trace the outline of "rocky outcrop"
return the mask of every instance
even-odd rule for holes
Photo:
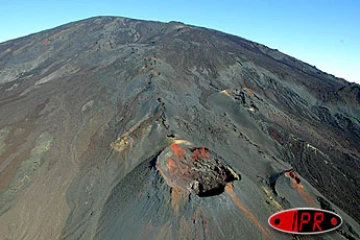
[[[201,197],[217,195],[223,193],[226,185],[236,180],[240,180],[240,175],[235,172],[232,168],[224,163],[220,158],[213,155],[206,147],[196,148],[183,147],[174,143],[159,156],[156,165],[157,169],[159,170],[169,186],[179,189],[184,190]]]

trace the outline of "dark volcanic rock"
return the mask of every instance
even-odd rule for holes
[[[240,180],[239,175],[230,167],[225,165],[220,159],[216,158],[205,148],[195,148],[191,150],[184,148],[174,142],[167,151],[160,155],[157,164],[157,168],[162,174],[168,185],[179,190],[188,191],[201,197],[206,196],[212,196],[223,193],[226,185],[236,180]]]
[[[360,174],[360,136],[359,85],[334,77],[278,51],[239,37],[216,31],[175,22],[167,23],[144,21],[114,17],[98,17],[75,22],[0,44],[0,239],[286,239],[293,237],[270,229],[267,221],[269,216],[280,210],[295,207],[314,207],[330,209],[343,217],[344,223],[338,231],[318,236],[309,236],[300,239],[360,239]]]

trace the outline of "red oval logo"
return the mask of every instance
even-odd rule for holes
[[[270,226],[275,229],[286,233],[297,234],[318,234],[327,232],[332,231],[336,229],[341,226],[342,222],[342,218],[338,215],[332,212],[326,210],[311,208],[295,208],[282,211],[272,215],[268,220]]]

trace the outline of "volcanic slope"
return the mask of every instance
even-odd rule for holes
[[[0,239],[287,239],[360,239],[360,173],[360,86],[335,77],[273,49],[238,37],[213,30],[183,24],[178,22],[162,23],[114,17],[98,17],[72,23],[0,44]],[[298,237],[278,232],[269,227],[267,220],[270,215],[283,209],[306,206],[329,209],[341,215],[345,222],[338,230],[323,235]]]

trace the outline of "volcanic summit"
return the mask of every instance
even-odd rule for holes
[[[165,23],[114,17],[97,17],[71,23],[0,44],[0,239],[279,239],[360,239],[360,86],[321,71],[275,49],[226,33],[176,22]],[[268,225],[268,218],[276,212],[294,207],[313,207],[334,211],[345,220],[340,229],[323,235],[298,237],[276,231]]]

